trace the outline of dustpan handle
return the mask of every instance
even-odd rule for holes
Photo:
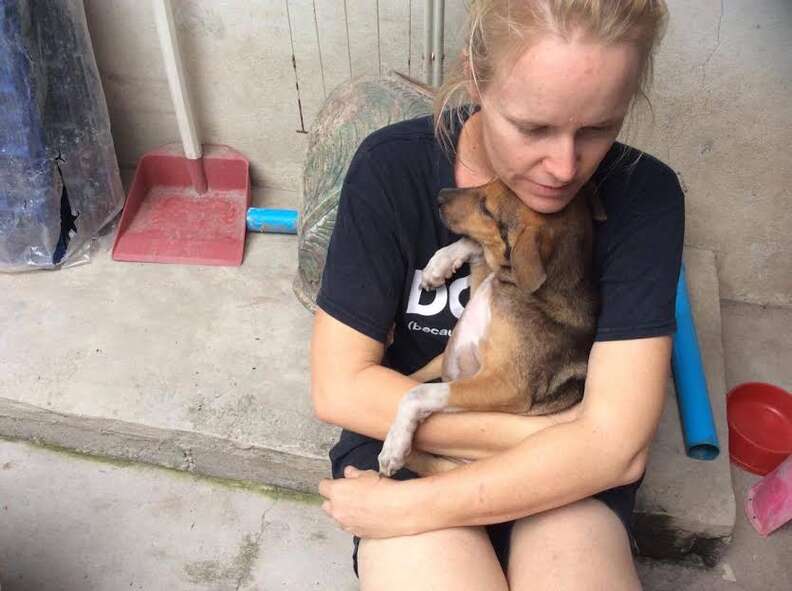
[[[191,160],[200,159],[202,155],[202,150],[196,129],[185,81],[184,69],[179,49],[171,4],[169,0],[153,0],[154,15],[166,72],[184,151],[186,157]]]

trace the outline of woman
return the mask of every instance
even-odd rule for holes
[[[667,15],[663,0],[484,0],[472,2],[467,46],[458,76],[449,80],[439,94],[434,128],[429,118],[403,122],[372,134],[358,150],[345,181],[319,297],[312,346],[312,393],[318,418],[345,428],[331,455],[334,479],[320,483],[325,511],[356,538],[355,564],[363,589],[533,589],[640,589],[631,554],[630,517],[651,441],[662,411],[674,325],[674,298],[681,257],[684,219],[683,195],[673,172],[659,161],[614,142],[629,110],[649,79],[653,54]],[[597,186],[609,219],[596,224],[595,272],[599,282],[601,305],[583,401],[577,408],[552,417],[518,417],[494,413],[437,414],[417,430],[414,446],[427,452],[477,460],[448,473],[421,478],[404,469],[391,480],[376,474],[377,455],[402,395],[417,384],[406,376],[441,352],[462,309],[469,270],[463,266],[438,292],[421,292],[420,271],[434,251],[456,240],[438,218],[436,195],[443,186],[480,186],[497,176],[528,206],[545,214],[560,211],[589,179]],[[450,97],[459,96],[473,108],[449,108]]]

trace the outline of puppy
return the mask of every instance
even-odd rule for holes
[[[593,272],[593,219],[604,220],[606,215],[593,187],[586,185],[562,211],[544,215],[525,206],[509,188],[497,180],[480,187],[442,190],[439,196],[441,217],[450,230],[465,237],[435,253],[423,271],[422,286],[430,290],[443,284],[464,262],[471,262],[471,297],[449,340],[444,353],[411,376],[422,382],[441,377],[444,383],[419,384],[404,396],[379,456],[380,473],[390,475],[403,466],[409,455],[409,466],[423,474],[450,469],[459,464],[427,454],[410,454],[413,435],[421,421],[435,411],[494,411],[533,415],[553,414],[573,406],[583,398],[588,358],[595,331],[598,301]]]

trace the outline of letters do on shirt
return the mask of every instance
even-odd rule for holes
[[[409,297],[406,313],[424,316],[434,316],[442,312],[444,308],[448,305],[451,312],[457,319],[461,317],[464,307],[460,301],[461,292],[469,288],[470,275],[454,280],[449,286],[443,285],[432,291],[425,291],[421,287],[422,270],[416,269],[414,275]],[[421,294],[425,292],[434,297],[427,303],[420,303]]]

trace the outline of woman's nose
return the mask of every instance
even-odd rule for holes
[[[577,172],[578,160],[574,137],[559,137],[553,139],[552,143],[549,147],[549,151],[544,162],[546,171],[555,179],[559,185],[571,182],[574,178]]]

